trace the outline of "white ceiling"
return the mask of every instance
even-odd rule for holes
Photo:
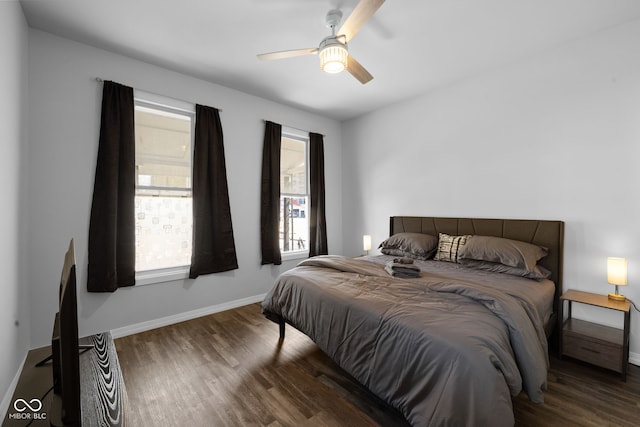
[[[258,61],[255,54],[281,50],[315,47],[329,32],[324,23],[326,13],[333,8],[340,8],[347,17],[359,0],[20,0],[29,26],[135,58],[238,90],[341,120],[347,119],[417,95],[587,35],[640,18],[640,0],[387,0],[373,17],[349,44],[350,53],[373,74],[374,80],[363,86],[349,74],[328,75],[320,71],[318,57],[314,55],[267,62]]]

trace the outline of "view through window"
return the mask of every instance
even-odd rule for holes
[[[309,198],[308,193],[307,152],[308,138],[283,134],[281,139],[280,202],[280,249],[283,254],[295,252],[308,251],[308,236],[309,232],[308,217]]]
[[[135,162],[136,174],[135,221],[136,254],[135,265],[136,271],[145,271],[191,265],[192,232],[192,144],[193,114],[136,100],[135,113]]]

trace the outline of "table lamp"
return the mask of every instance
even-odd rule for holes
[[[363,235],[363,249],[366,253],[368,256],[368,254],[371,249],[371,235]]]
[[[609,257],[607,260],[607,269],[608,283],[614,285],[615,285],[615,293],[607,295],[609,299],[619,301],[626,301],[626,296],[619,294],[618,287],[627,285],[627,260],[624,258]]]

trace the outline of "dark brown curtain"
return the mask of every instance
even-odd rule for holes
[[[279,216],[280,194],[280,161],[281,139],[281,125],[266,120],[265,127],[262,166],[261,191],[261,241],[262,265],[269,264],[279,265],[282,263],[279,245]]]
[[[206,274],[238,269],[232,225],[226,171],[222,128],[218,110],[214,108],[196,104],[195,142],[194,147],[193,170],[193,241],[191,265],[189,277],[195,278],[202,274]]]
[[[309,227],[309,256],[324,255],[328,254],[325,208],[325,188],[323,135],[315,133],[310,133],[309,149],[310,171],[310,204]]]
[[[135,165],[134,107],[133,88],[106,80],[103,85],[102,109],[98,153],[90,218],[88,253],[88,277],[87,288],[89,292],[114,292],[118,287],[135,285],[135,236],[134,231]]]

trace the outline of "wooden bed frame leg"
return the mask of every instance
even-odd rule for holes
[[[280,340],[283,340],[285,337],[285,326],[286,324],[284,319],[280,318],[278,324],[279,322],[279,332]]]

